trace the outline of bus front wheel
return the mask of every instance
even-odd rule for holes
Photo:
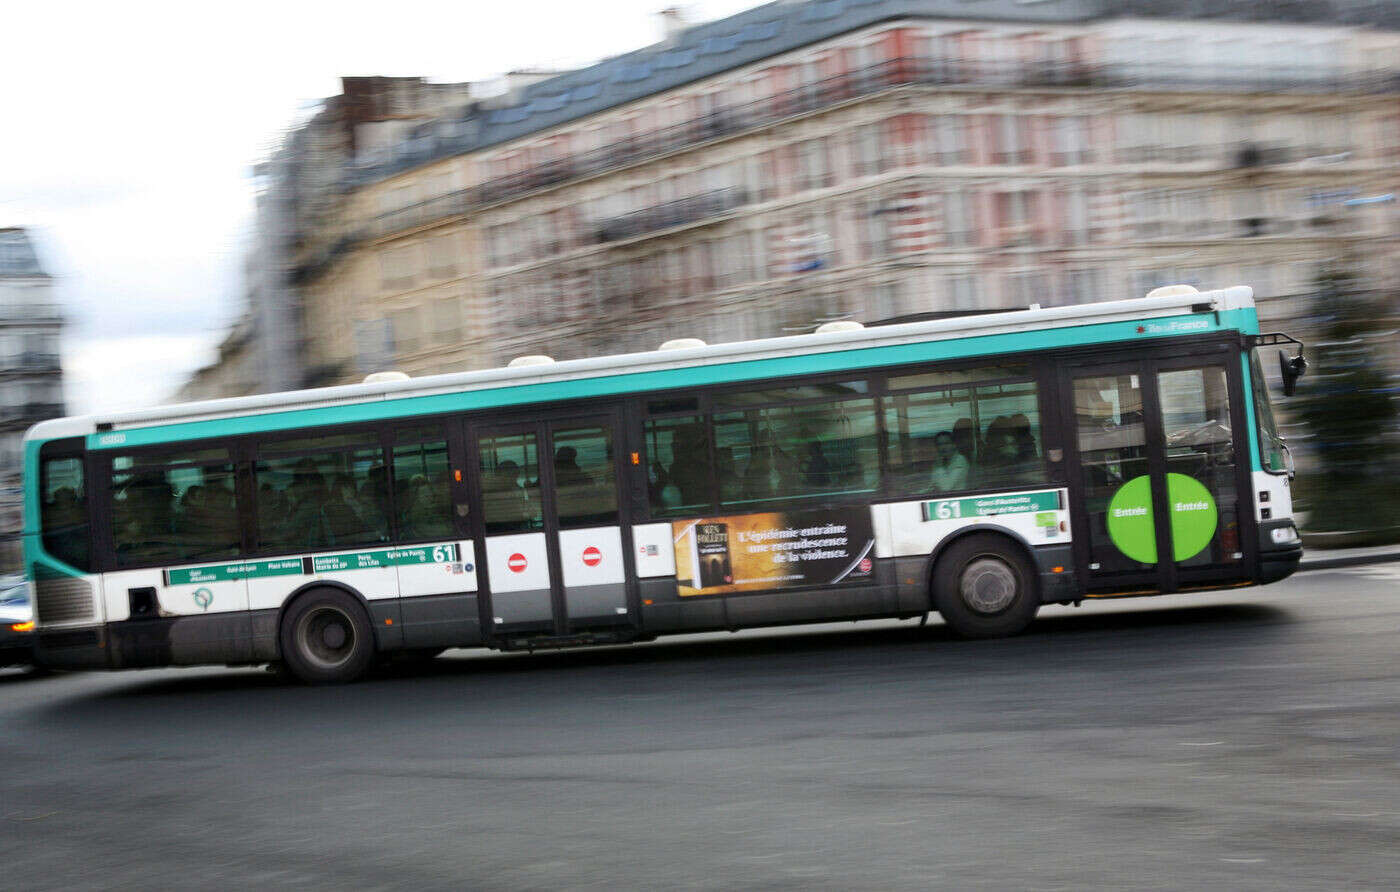
[[[320,589],[306,593],[295,601],[284,616],[280,631],[281,653],[286,667],[294,677],[307,684],[336,684],[354,681],[366,671],[373,657],[374,645],[369,622],[360,603],[347,593],[334,589]]]
[[[1014,544],[997,535],[977,533],[954,542],[939,559],[934,569],[933,593],[935,606],[948,626],[959,636],[967,638],[989,638],[1013,635],[1025,630],[1040,607],[1034,570],[1029,561]]]

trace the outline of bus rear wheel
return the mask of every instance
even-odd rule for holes
[[[1010,636],[1023,631],[1035,617],[1039,607],[1034,568],[1016,546],[999,535],[975,534],[954,542],[940,558],[934,569],[933,591],[934,605],[950,628],[962,638],[988,638]]]
[[[309,592],[297,599],[284,616],[279,633],[282,656],[286,668],[296,678],[306,684],[339,684],[354,681],[364,674],[373,659],[374,647],[370,624],[359,602],[347,593],[333,589],[321,589]]]

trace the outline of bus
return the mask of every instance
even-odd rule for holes
[[[523,356],[504,368],[411,378],[398,373],[371,375],[366,383],[46,421],[26,434],[24,560],[34,592],[38,658],[51,667],[120,669],[178,664],[274,664],[306,683],[350,682],[380,658],[433,655],[447,648],[532,649],[640,642],[662,635],[828,621],[939,616],[958,635],[977,638],[1020,633],[1043,605],[1269,584],[1295,571],[1302,552],[1290,505],[1291,460],[1275,426],[1260,351],[1293,338],[1260,333],[1251,289],[1172,286],[1139,298],[887,324],[830,323],[809,334],[713,345],[683,338],[650,352],[567,360]],[[1289,386],[1305,362],[1279,355]]]

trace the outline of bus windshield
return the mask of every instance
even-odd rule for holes
[[[1288,473],[1289,459],[1286,444],[1279,434],[1271,405],[1267,382],[1259,355],[1259,349],[1251,351],[1251,378],[1262,467],[1270,473]]]

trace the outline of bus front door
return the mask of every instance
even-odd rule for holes
[[[1245,576],[1253,537],[1240,527],[1253,521],[1242,512],[1239,494],[1250,490],[1239,462],[1247,453],[1244,425],[1237,399],[1239,369],[1224,354],[1218,359],[1149,360],[1071,368],[1063,389],[1069,398],[1066,416],[1072,423],[1077,496],[1075,500],[1076,558],[1089,593],[1168,592]]]
[[[619,503],[615,417],[605,415],[495,427],[474,432],[480,510],[476,530],[481,541],[489,589],[486,618],[494,636],[564,636],[630,624]]]

